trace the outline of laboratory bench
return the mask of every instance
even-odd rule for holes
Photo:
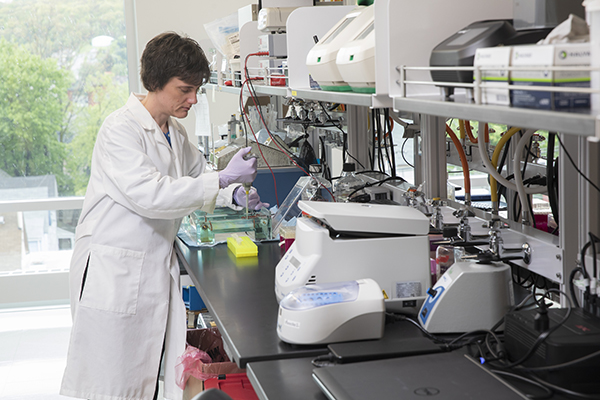
[[[281,399],[292,400],[328,400],[322,391],[312,379],[312,372],[315,367],[311,362],[314,357],[305,357],[295,359],[277,360],[258,362],[250,362],[247,366],[247,375],[259,399],[264,400],[270,399],[271,400]]]
[[[294,400],[303,400],[312,399],[319,400],[327,398],[312,377],[313,370],[318,367],[312,363],[317,357],[305,357],[301,358],[256,362],[247,363],[247,375],[260,400],[275,400],[279,399]],[[396,357],[400,355],[405,356],[438,353],[441,349],[421,333],[418,329],[404,320],[386,325],[384,336],[381,340],[373,340],[332,344],[327,348],[333,355],[335,361],[342,362],[337,365],[345,365],[372,358],[375,354],[379,359]]]
[[[315,346],[293,345],[280,341],[276,331],[277,317],[279,306],[274,292],[275,278],[275,267],[284,253],[278,242],[268,242],[258,243],[258,257],[235,258],[225,244],[201,248],[189,247],[179,239],[176,244],[181,261],[213,318],[233,359],[240,368],[244,368],[248,362],[319,356],[330,352],[326,345]],[[398,322],[387,326],[383,338],[378,341],[360,342],[350,345],[354,350],[346,349],[346,344],[336,344],[343,355],[360,351],[369,353],[377,352],[390,353],[392,348],[404,353],[412,350],[403,348],[408,344],[419,351],[427,351],[432,347],[415,326]]]
[[[315,367],[313,361],[331,353],[339,365],[359,364],[372,358],[374,353],[379,361],[391,360],[406,356],[442,355],[441,349],[431,341],[415,326],[406,321],[398,321],[386,324],[383,339],[314,346],[291,345],[280,341],[276,331],[277,315],[279,307],[274,291],[275,269],[284,252],[277,242],[258,243],[258,257],[236,259],[224,244],[208,247],[188,247],[182,240],[176,240],[178,257],[197,289],[217,325],[229,354],[239,367],[246,368],[248,377],[256,393],[261,400],[304,400],[308,399],[323,400],[327,399],[311,375]],[[552,398],[557,400],[565,398],[555,394]]]
[[[208,309],[214,319],[232,358],[240,368],[244,368],[248,362],[314,356],[327,353],[326,346],[294,346],[280,341],[276,331],[277,315],[279,306],[274,292],[275,268],[282,255],[282,250],[278,242],[267,242],[258,244],[258,256],[236,259],[224,244],[201,248],[189,247],[178,239],[176,244],[180,259]]]
[[[274,290],[275,268],[284,252],[277,242],[258,243],[258,257],[236,259],[224,244],[208,247],[189,247],[178,238],[176,246],[179,258],[215,322],[231,357],[240,368],[247,368],[250,380],[262,399],[306,399],[309,392],[316,399],[325,399],[311,377],[311,371],[315,368],[310,362],[315,358],[329,353],[328,346],[297,346],[282,342],[276,333],[277,314],[279,309]],[[335,344],[341,358],[361,353],[390,353],[390,349],[407,348],[407,352],[430,351],[437,348],[414,327],[406,323],[394,323],[386,327],[382,340]],[[276,379],[283,371],[289,371]],[[281,371],[274,375],[271,370]]]

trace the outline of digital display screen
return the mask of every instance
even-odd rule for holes
[[[489,28],[485,27],[483,28],[476,28],[465,30],[458,32],[456,38],[451,41],[447,43],[447,46],[457,46],[464,45],[484,32]]]

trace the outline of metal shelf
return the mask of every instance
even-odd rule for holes
[[[239,95],[240,91],[240,87],[228,86],[223,86],[215,84],[207,84],[204,86],[208,89],[210,89],[215,90],[219,92],[235,94]]]
[[[289,91],[287,87],[259,85],[254,85],[254,88],[257,94],[268,95],[282,96],[286,97],[289,96]]]
[[[584,136],[594,136],[596,131],[597,116],[588,109],[561,111],[542,110],[493,105],[478,105],[465,95],[455,95],[449,100],[444,99],[441,95],[423,95],[425,96],[393,97],[393,109],[408,112],[412,112],[443,117],[482,121],[526,128],[546,130]],[[307,100],[312,100],[368,107],[374,107],[373,95],[349,92],[340,92],[255,85],[256,93],[264,95],[291,96]],[[222,92],[239,94],[241,88],[209,84],[206,86]]]
[[[301,98],[307,100],[312,100],[360,106],[372,107],[373,102],[371,94],[365,94],[349,92],[337,92],[306,89],[291,89],[291,96]]]
[[[420,97],[394,97],[393,102],[394,109],[402,111],[413,112],[444,117],[483,121],[525,128],[539,129],[585,136],[595,136],[596,118],[589,109],[575,110],[569,112],[531,109],[492,105],[477,105],[465,96],[454,96],[452,100],[445,100],[440,96],[429,95]]]
[[[286,97],[291,96],[307,100],[311,100],[360,106],[373,107],[373,95],[349,92],[337,92],[306,89],[293,89],[286,87],[281,87],[261,85],[253,85],[257,94],[282,96]],[[239,95],[240,87],[222,86],[207,83],[206,87],[212,89],[222,92],[237,94]]]
[[[288,96],[288,87],[280,87],[260,85],[254,85],[254,88],[257,94],[266,95],[284,96]],[[215,84],[207,84],[206,88],[218,91],[218,92],[229,93],[239,95],[241,88],[232,86],[222,86]]]

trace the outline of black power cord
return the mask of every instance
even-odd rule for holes
[[[320,356],[318,356],[311,360],[311,364],[316,367],[318,368],[332,366],[336,365],[335,359],[332,353],[328,353]]]
[[[347,147],[348,149],[347,142],[347,133],[343,129],[339,121],[332,119],[330,115],[327,111],[327,107],[324,106],[322,102],[318,102],[327,118],[328,121],[340,131],[342,135],[343,157],[343,162],[346,163],[346,156],[350,157],[364,169],[366,169],[362,163],[348,152]]]
[[[392,122],[391,118],[389,114],[389,109],[386,109],[385,114],[386,121],[388,126],[388,130],[389,144],[391,151],[391,174],[392,176],[396,176],[396,162],[394,145],[393,136],[393,131]]]
[[[578,168],[573,159],[562,142],[559,135],[555,136],[557,138],[561,148],[562,148],[565,154],[566,154],[572,165],[582,178],[583,178],[593,187],[599,192],[600,192],[600,188],[594,183]]]
[[[551,131],[548,136],[547,152],[546,159],[546,171],[547,185],[548,195],[550,206],[554,220],[558,227],[559,223],[558,204],[558,199],[557,188],[555,184],[558,180],[555,176],[554,159],[554,148],[555,144],[556,134]]]
[[[591,279],[597,279],[598,275],[597,258],[596,243],[600,242],[600,238],[588,231],[588,235],[590,239],[583,247],[580,252],[581,271],[588,283],[584,295],[584,302],[583,307],[589,311],[595,314],[598,312],[598,296],[591,293],[590,282]],[[585,260],[586,255],[588,248],[592,249],[593,271],[591,275],[588,273]]]
[[[407,142],[409,138],[405,138],[401,147],[401,154],[402,158],[405,163],[406,164],[412,168],[414,168],[414,165],[409,162],[408,161],[405,157],[404,150],[405,145]]]
[[[356,193],[361,191],[365,188],[375,186],[375,185],[380,186],[384,183],[394,180],[399,180],[403,182],[407,182],[404,178],[400,177],[392,176],[379,181],[367,183],[358,188],[351,192],[348,196],[348,202],[369,202],[370,198],[361,197],[360,199],[357,198],[358,196],[353,197]],[[364,199],[366,201],[360,201]],[[373,172],[378,172],[377,170]]]

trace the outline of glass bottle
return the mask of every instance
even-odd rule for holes
[[[239,122],[236,118],[236,114],[232,114],[230,119],[228,122],[228,143],[230,144],[235,141],[236,137],[237,129],[236,127]]]
[[[199,223],[197,231],[198,243],[215,243],[215,235],[214,235],[212,223],[208,220],[206,214],[203,221]]]
[[[333,201],[333,189],[331,183],[323,177],[323,166],[320,164],[311,164],[309,167],[309,172],[311,176],[310,181],[305,188],[302,197],[303,200],[322,201]]]
[[[356,191],[353,196],[359,193],[361,191],[356,189],[361,189],[365,183],[359,178],[355,174],[355,163],[344,163],[343,167],[343,171],[340,178],[336,181],[334,195],[337,202],[347,202],[349,196],[353,194]]]

